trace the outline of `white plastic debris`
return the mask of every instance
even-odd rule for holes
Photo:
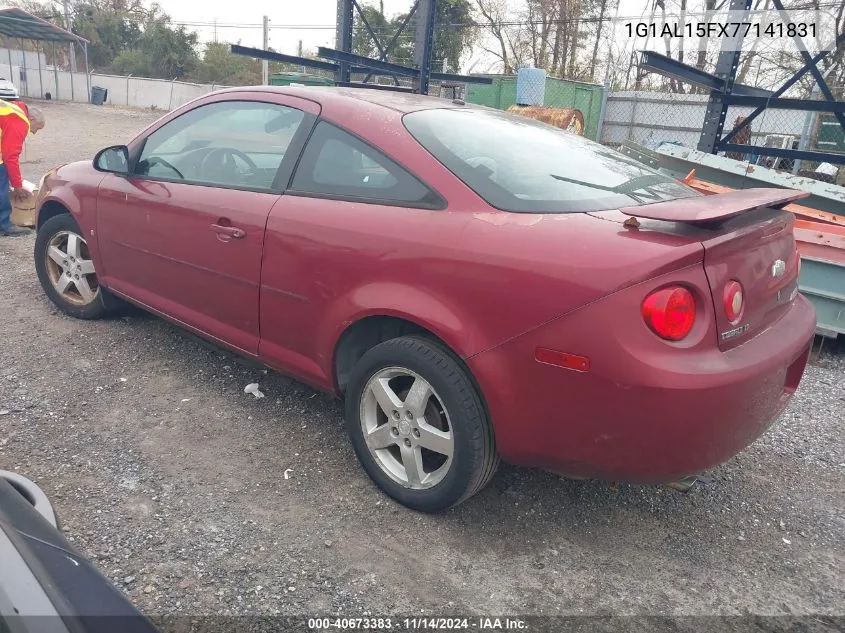
[[[252,394],[256,398],[258,399],[266,397],[264,393],[260,391],[258,383],[249,383],[244,389],[244,393],[248,394]]]
[[[826,162],[822,162],[815,170],[817,173],[821,173],[832,177],[836,176],[838,169],[835,165]]]
[[[289,468],[284,471],[284,479],[286,480],[290,479],[290,477],[293,471],[293,470]]]
[[[183,403],[185,403],[191,401],[191,398],[184,398],[180,401]]]
[[[127,382],[128,379],[124,377],[119,378],[120,382],[125,382],[123,383]]]

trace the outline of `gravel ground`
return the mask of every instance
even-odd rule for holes
[[[831,345],[811,364],[789,409],[767,435],[740,455],[712,472],[687,495],[664,488],[567,481],[555,475],[504,466],[485,492],[442,516],[425,516],[407,511],[381,494],[360,470],[345,435],[339,404],[331,398],[209,346],[161,320],[140,312],[100,322],[79,322],[63,316],[43,297],[32,266],[33,237],[0,241],[0,319],[4,330],[0,379],[0,466],[34,478],[53,501],[69,539],[148,614],[388,614],[450,611],[471,614],[845,615],[845,349]],[[29,180],[61,161],[86,158],[105,145],[127,140],[156,114],[72,105],[49,105],[47,129],[30,141],[23,167]],[[268,397],[260,401],[242,393],[244,385],[258,380]]]

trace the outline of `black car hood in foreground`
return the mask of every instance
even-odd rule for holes
[[[60,532],[34,507],[27,489],[39,491],[30,481],[17,479],[14,486],[0,473],[0,633],[28,633],[54,631],[69,631],[73,633],[157,633],[155,627],[134,608],[128,600],[70,545]]]

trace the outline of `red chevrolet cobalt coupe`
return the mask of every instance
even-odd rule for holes
[[[95,319],[125,299],[237,352],[344,398],[350,440],[366,472],[385,492],[409,507],[434,512],[455,505],[484,488],[501,459],[574,476],[651,483],[674,481],[727,460],[755,440],[772,423],[797,387],[809,355],[815,325],[814,310],[796,290],[799,267],[791,215],[780,208],[803,194],[789,190],[755,189],[707,197],[604,146],[516,115],[433,98],[370,90],[292,87],[234,89],[205,96],[165,116],[126,145],[105,149],[92,161],[65,165],[46,175],[40,190],[35,264],[45,292],[65,313]]]

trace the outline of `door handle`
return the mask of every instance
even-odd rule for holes
[[[210,228],[216,232],[221,236],[238,239],[242,238],[246,236],[246,232],[238,227],[226,226],[218,224],[212,224]]]

